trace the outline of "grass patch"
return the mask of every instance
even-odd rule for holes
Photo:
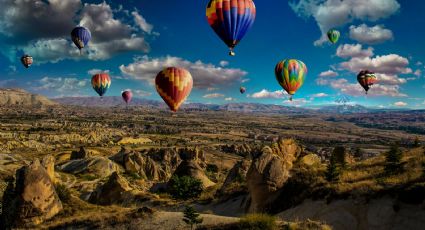
[[[239,222],[239,229],[250,230],[277,230],[278,226],[276,222],[276,217],[270,215],[264,214],[250,214],[241,218]]]

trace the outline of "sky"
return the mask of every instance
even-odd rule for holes
[[[194,88],[187,102],[211,103],[215,104],[249,102],[292,106],[311,107],[332,104],[339,98],[349,98],[351,103],[380,108],[404,108],[425,109],[425,28],[425,17],[420,17],[425,11],[425,0],[279,0],[255,1],[257,12],[255,23],[236,48],[236,56],[228,57],[228,49],[208,25],[205,14],[207,0],[192,0],[188,1],[168,0],[85,1],[81,0],[0,0],[0,88],[22,88],[30,92],[44,95],[50,98],[72,96],[97,96],[90,83],[91,75],[100,72],[109,72],[113,84],[105,96],[119,96],[123,90],[130,89],[136,97],[160,100],[153,84],[156,74],[167,66],[179,66],[190,70],[194,80]],[[301,60],[307,65],[308,73],[305,83],[298,91],[291,102],[275,79],[274,66],[281,60],[290,58]],[[89,28],[93,37],[81,56],[70,38],[70,32],[77,24]],[[367,97],[356,79],[357,73],[364,68],[375,71],[380,82],[372,88]],[[341,37],[337,44],[331,45],[324,36],[331,27],[341,31]],[[21,65],[20,57],[26,53],[34,57],[34,64],[28,70]],[[242,96],[239,92],[240,85],[247,87],[247,93]]]

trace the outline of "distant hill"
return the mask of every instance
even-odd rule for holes
[[[16,105],[23,106],[45,106],[56,105],[57,103],[43,96],[35,94],[32,94],[24,90],[20,89],[0,89],[0,106],[12,106]]]
[[[357,113],[368,113],[376,110],[359,105],[330,105],[326,106],[322,106],[319,110],[319,112],[328,113],[348,114]]]
[[[290,107],[278,105],[263,104],[257,103],[233,103],[221,105],[214,104],[192,103],[182,105],[182,109],[195,110],[208,110],[221,111],[244,112],[253,112],[276,113],[303,113],[311,110],[306,109],[294,107]],[[111,96],[109,97],[103,97],[102,99],[99,97],[68,97],[53,99],[57,103],[65,105],[84,106],[114,107],[119,106],[126,106],[121,97],[117,96]],[[161,101],[143,99],[137,98],[133,98],[129,106],[144,106],[152,108],[162,109],[166,108],[166,104]]]

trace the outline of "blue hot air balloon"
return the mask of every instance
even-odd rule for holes
[[[91,39],[91,35],[90,31],[86,28],[81,26],[77,26],[72,30],[71,35],[72,40],[76,46],[77,46],[81,54],[81,49],[83,49],[88,43]]]

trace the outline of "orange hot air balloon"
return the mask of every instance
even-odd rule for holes
[[[168,67],[163,70],[157,75],[155,80],[156,88],[158,93],[173,112],[176,112],[189,95],[192,89],[193,85],[193,79],[189,71],[183,68],[173,67]]]

